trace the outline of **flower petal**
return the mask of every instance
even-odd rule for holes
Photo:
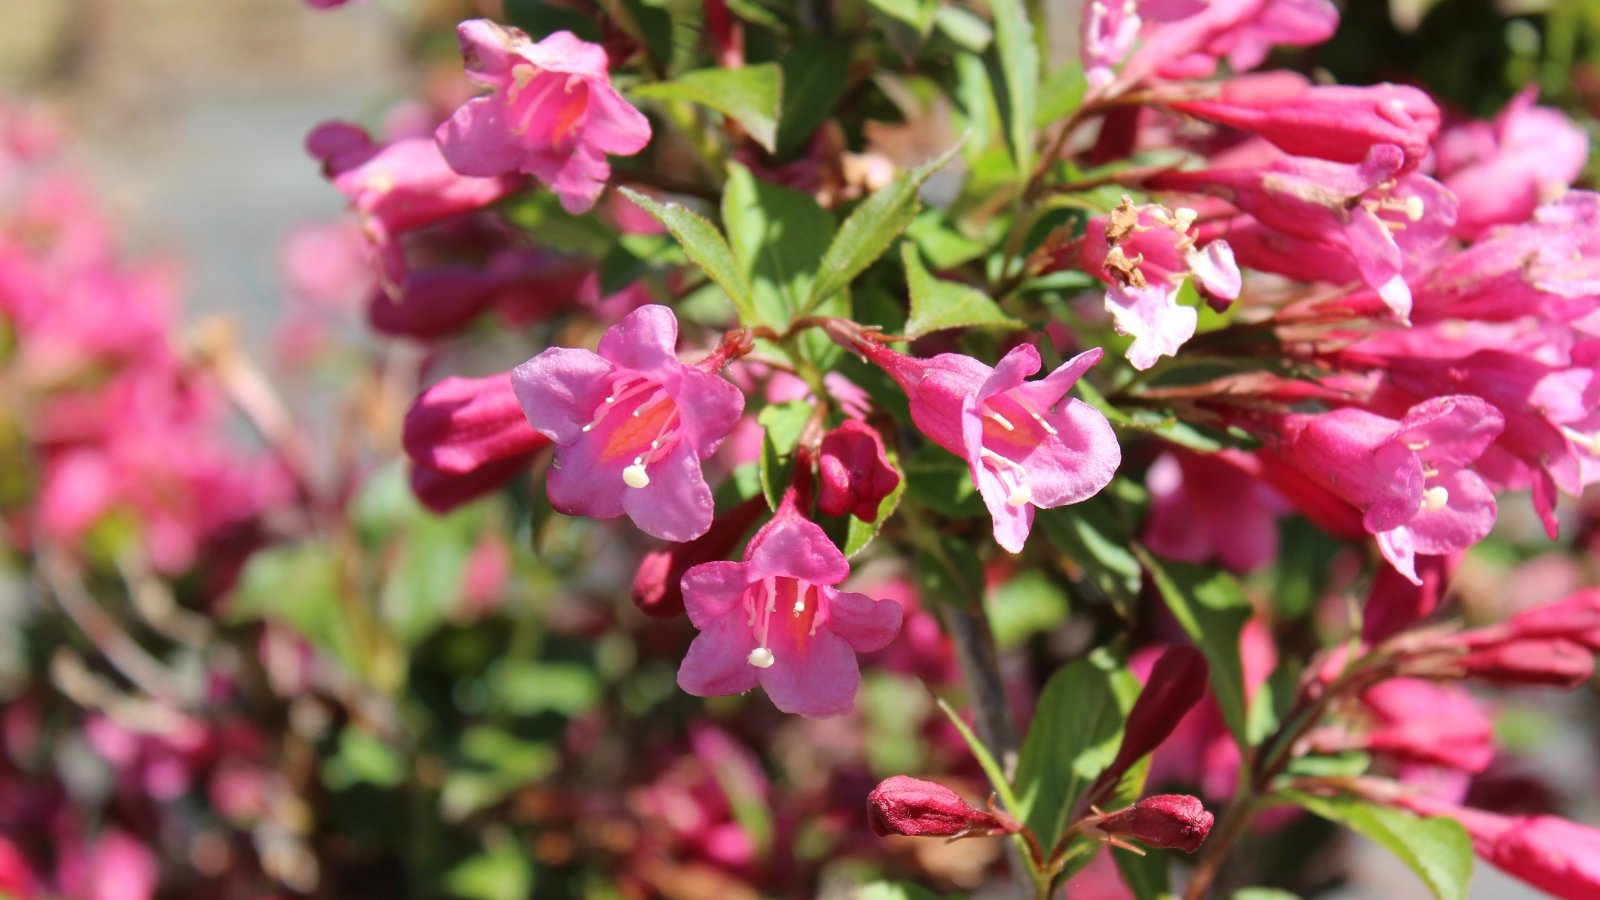
[[[903,617],[903,607],[893,600],[875,600],[862,594],[824,589],[828,612],[825,627],[845,640],[855,652],[869,652],[881,649],[889,644],[899,632]]]
[[[517,170],[525,151],[518,138],[504,118],[505,105],[496,95],[487,95],[469,100],[456,110],[450,119],[440,125],[434,134],[439,150],[452,170],[461,175],[475,177],[493,177]]]
[[[709,530],[714,515],[714,500],[701,470],[700,461],[688,443],[680,439],[664,457],[651,461],[647,467],[649,482],[643,487],[623,487],[620,499],[622,509],[643,532],[667,541],[688,541],[703,535]]]
[[[820,585],[835,585],[849,576],[849,565],[842,553],[817,524],[796,514],[783,514],[774,518],[751,539],[746,551],[746,558],[751,568],[749,575],[751,581],[769,577],[791,577],[803,582]]]
[[[639,307],[605,332],[599,343],[598,352],[601,357],[623,368],[632,369],[647,375],[661,375],[667,372],[675,374],[681,365],[676,356],[675,350],[678,334],[678,325],[675,315],[668,307],[656,304]]]
[[[728,561],[715,561],[696,565],[683,574],[681,585],[685,610],[695,627],[704,630],[711,628],[739,604],[744,591],[750,585],[746,564]]]
[[[718,696],[744,693],[757,685],[759,670],[747,662],[748,654],[756,647],[753,634],[738,617],[724,617],[699,634],[692,643],[679,669],[676,681],[685,692],[697,696]]]
[[[516,368],[511,375],[512,385],[525,415],[533,428],[560,445],[570,445],[584,435],[582,429],[593,421],[597,407],[603,402],[609,391],[608,377],[615,368],[604,359],[588,350],[557,347],[546,350]]]
[[[756,677],[776,707],[785,712],[813,717],[824,717],[846,713],[851,710],[861,680],[854,652],[842,638],[822,628],[810,637],[787,628],[775,630],[773,651],[775,662],[770,668],[759,670]]]

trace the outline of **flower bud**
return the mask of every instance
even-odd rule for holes
[[[943,837],[988,836],[1018,832],[1022,827],[1003,812],[987,812],[971,807],[953,790],[941,784],[905,776],[893,776],[880,783],[868,796],[868,816],[870,828],[879,836],[898,835]]]
[[[1532,640],[1515,640],[1474,650],[1455,662],[1468,676],[1502,684],[1549,686],[1571,689],[1586,683],[1594,674],[1594,661],[1591,652],[1585,647],[1565,639],[1536,639]]]
[[[405,418],[402,435],[403,449],[414,463],[451,474],[469,474],[493,462],[524,456],[548,445],[550,441],[531,427],[524,416],[506,373],[483,378],[448,378],[423,391],[413,403]]]
[[[1561,638],[1585,645],[1592,650],[1600,650],[1600,589],[1589,589],[1554,602],[1525,610],[1510,617],[1502,624],[1505,631],[1523,638]]]
[[[1207,836],[1214,823],[1214,816],[1205,810],[1199,798],[1187,795],[1155,795],[1142,800],[1132,806],[1105,816],[1092,823],[1094,827],[1112,837],[1131,837],[1150,847],[1180,849],[1188,853],[1196,852]]]
[[[820,476],[819,509],[830,516],[851,514],[865,522],[875,522],[881,502],[899,486],[900,476],[890,463],[881,437],[876,430],[858,420],[850,419],[828,433],[822,440],[819,464]]]
[[[532,453],[493,461],[467,472],[448,472],[419,462],[413,464],[410,479],[413,492],[419,501],[428,509],[441,514],[500,488],[527,470],[532,461]]]
[[[1183,718],[1205,695],[1209,668],[1203,654],[1193,646],[1176,646],[1166,650],[1155,663],[1143,690],[1129,713],[1122,743],[1114,761],[1096,782],[1095,795],[1102,789],[1110,790],[1129,767],[1163,743]]]

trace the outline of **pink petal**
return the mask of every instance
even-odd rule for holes
[[[489,95],[469,100],[456,110],[450,119],[440,125],[434,134],[439,150],[452,170],[461,175],[477,177],[492,177],[516,171],[524,153],[521,142],[505,119],[505,104],[497,95]]]
[[[643,488],[625,487],[621,495],[621,506],[636,526],[647,534],[668,541],[688,541],[705,534],[710,528],[714,512],[714,504],[711,492],[704,479],[699,459],[686,441],[679,440],[665,456],[651,461],[647,468],[649,481]]]
[[[693,641],[680,667],[677,678],[678,685],[689,694],[706,697],[745,693],[757,685],[759,670],[747,661],[748,655],[756,646],[753,634],[737,616],[724,616],[702,631]]]
[[[872,652],[887,646],[899,632],[903,616],[903,607],[893,600],[875,600],[862,594],[825,590],[828,617],[825,627],[846,641],[855,652]]]
[[[854,652],[845,640],[825,629],[818,629],[815,635],[808,636],[788,628],[775,629],[772,650],[776,661],[770,668],[757,670],[757,678],[776,707],[785,712],[813,717],[824,717],[843,714],[851,711],[860,681],[859,669]]]
[[[511,380],[520,404],[531,426],[560,445],[572,444],[585,434],[582,429],[594,420],[596,409],[608,395],[609,385],[607,378],[615,369],[610,362],[587,350],[555,347],[544,351],[512,371]]]
[[[714,624],[738,606],[749,582],[746,564],[727,561],[715,561],[697,565],[689,569],[682,577],[683,603],[689,618],[696,628],[703,630],[712,628]]]
[[[647,375],[659,375],[669,372],[675,372],[680,364],[676,355],[678,325],[675,315],[668,307],[656,304],[639,307],[606,331],[599,342],[598,351],[600,356],[622,368],[635,370]]]
[[[849,576],[849,566],[843,555],[817,524],[796,515],[779,515],[760,530],[747,547],[746,557],[750,567],[749,579],[753,581],[769,577],[791,577],[803,582],[820,585],[835,585]]]

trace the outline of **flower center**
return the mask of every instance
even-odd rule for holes
[[[600,429],[604,436],[598,454],[603,461],[631,458],[631,463],[622,469],[622,479],[630,488],[645,488],[651,483],[647,467],[666,453],[678,440],[680,419],[677,405],[660,383],[630,370],[614,376],[609,395],[597,406],[594,418],[581,430],[587,433]]]
[[[1032,502],[1032,493],[1027,481],[1028,472],[1024,465],[1015,461],[1014,457],[1024,457],[1048,437],[1060,434],[1027,399],[1012,390],[985,401],[981,409],[983,420],[983,446],[980,453],[982,462],[1000,481],[1007,491],[1006,503],[1017,509]]]
[[[747,656],[747,663],[758,668],[768,668],[775,663],[776,657],[771,648],[773,627],[788,627],[795,647],[802,647],[806,638],[814,635],[817,627],[826,621],[826,610],[822,602],[822,591],[817,585],[784,576],[773,576],[748,586],[743,594],[743,603],[747,616],[747,626],[752,629],[757,645]]]

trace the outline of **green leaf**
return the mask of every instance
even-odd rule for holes
[[[1069,602],[1065,592],[1043,572],[1036,570],[1024,570],[992,591],[987,608],[996,644],[1002,649],[1014,648],[1034,633],[1047,633],[1059,627],[1069,614]]]
[[[867,0],[868,5],[887,16],[909,26],[920,38],[926,38],[933,26],[937,3],[932,0]]]
[[[959,149],[959,143],[927,163],[902,174],[886,187],[872,194],[857,207],[839,228],[822,261],[818,278],[813,284],[810,296],[802,312],[808,311],[822,300],[848,286],[852,280],[887,250],[890,244],[915,218],[919,207],[918,190],[923,182],[946,163]]]
[[[1020,178],[1027,178],[1032,172],[1035,140],[1035,120],[1038,101],[1037,92],[1041,79],[1040,63],[1032,25],[1023,0],[991,0],[990,6],[994,21],[995,41],[1001,75],[1001,114]]]
[[[792,455],[806,424],[814,410],[809,402],[797,400],[768,406],[759,413],[757,421],[764,429],[760,466],[762,489],[770,507],[775,511],[789,483]]]
[[[941,514],[954,517],[972,517],[985,515],[985,508],[973,485],[969,469],[965,461],[931,443],[924,443],[918,447],[904,463],[908,491],[920,503]]]
[[[752,139],[770,152],[775,151],[778,123],[783,93],[783,71],[777,63],[765,63],[736,69],[711,68],[687,72],[670,81],[643,85],[631,91],[635,97],[687,101],[714,109],[739,122]]]
[[[532,864],[516,841],[507,839],[492,849],[468,859],[452,868],[445,876],[445,886],[452,895],[470,900],[525,900],[532,895],[534,876]]]
[[[1019,806],[1017,816],[1033,829],[1044,846],[1051,847],[1068,824],[1066,820],[1083,790],[1113,761],[1121,739],[1126,716],[1141,689],[1138,681],[1112,653],[1101,647],[1082,659],[1076,661],[1052,675],[1042,694],[1020,756],[1015,785]]]
[[[663,224],[683,248],[686,255],[720,287],[738,310],[741,321],[746,324],[758,323],[750,286],[726,241],[716,227],[698,214],[678,204],[662,203],[629,188],[622,187],[620,192]]]
[[[815,273],[834,233],[834,219],[808,195],[755,178],[747,167],[730,162],[722,207],[723,221],[735,259],[750,282],[754,304],[760,320],[780,329],[785,328],[796,310],[806,301]]]
[[[1134,552],[1151,574],[1170,611],[1208,659],[1211,685],[1226,724],[1241,748],[1249,748],[1266,735],[1253,732],[1246,708],[1246,689],[1239,645],[1240,634],[1253,611],[1234,579],[1221,569],[1174,563],[1163,564],[1141,546],[1134,545]]]
[[[1348,827],[1388,849],[1416,873],[1435,897],[1441,900],[1461,900],[1465,898],[1473,866],[1472,842],[1460,822],[1446,817],[1426,817],[1348,797],[1331,798],[1285,791],[1281,796],[1323,818]]]
[[[1131,620],[1136,613],[1138,596],[1142,582],[1142,571],[1138,559],[1129,551],[1130,531],[1119,516],[1111,498],[1097,496],[1087,501],[1066,507],[1039,511],[1036,520],[1050,541],[1070,559],[1106,598],[1123,618]]]
[[[1228,895],[1228,900],[1301,900],[1300,895],[1283,889],[1264,887],[1246,887],[1234,891]]]
[[[288,626],[309,641],[342,661],[354,671],[360,671],[352,635],[342,612],[343,606],[340,599],[341,568],[332,546],[319,542],[307,542],[264,549],[251,555],[228,609],[229,619],[236,622],[260,620]]]
[[[778,61],[783,76],[784,98],[777,129],[777,154],[785,157],[805,144],[834,108],[844,90],[850,59],[850,46],[848,42],[825,37],[809,37],[796,42]]]
[[[1163,850],[1149,849],[1144,856],[1118,849],[1110,851],[1124,882],[1137,900],[1159,900],[1172,895],[1168,875],[1168,856]]]
[[[323,781],[334,790],[343,790],[360,783],[368,783],[381,788],[392,788],[404,783],[406,776],[406,765],[400,754],[383,741],[354,727],[346,727],[339,734],[337,751],[323,765]]]
[[[972,52],[981,53],[987,49],[993,39],[994,32],[983,19],[970,11],[956,6],[940,6],[934,14],[935,24],[942,33],[957,45]]]
[[[902,257],[908,280],[911,312],[905,327],[905,336],[915,338],[941,330],[985,325],[995,325],[1013,328],[1023,327],[1022,323],[1008,316],[984,293],[968,285],[936,278],[924,267],[915,244],[909,241],[902,244]]]

